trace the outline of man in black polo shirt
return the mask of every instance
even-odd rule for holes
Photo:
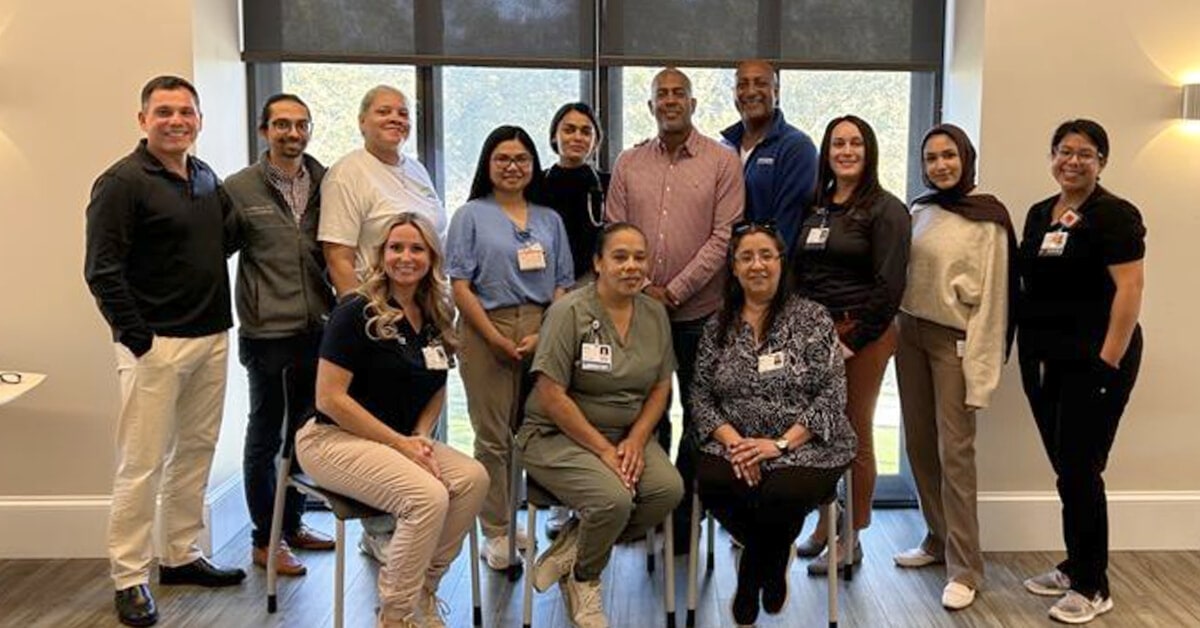
[[[188,80],[162,75],[148,82],[142,91],[138,122],[145,136],[136,149],[104,172],[95,182],[87,210],[87,242],[85,276],[102,314],[113,330],[122,403],[117,423],[117,461],[109,523],[108,544],[118,617],[126,625],[147,626],[156,623],[157,611],[148,586],[153,555],[152,530],[158,501],[165,549],[159,565],[160,584],[236,585],[246,577],[242,570],[218,568],[204,557],[198,545],[206,486],[222,416],[226,375],[227,331],[232,325],[225,258],[231,243],[226,234],[228,211],[215,174],[205,163],[187,154],[202,127],[198,94]]]
[[[276,93],[265,101],[258,130],[269,146],[260,160],[226,179],[224,189],[230,198],[238,228],[240,249],[236,294],[239,325],[239,359],[248,372],[250,407],[243,458],[245,494],[252,521],[252,563],[267,567],[269,537],[276,485],[275,458],[281,448],[285,413],[289,427],[287,437],[314,413],[316,368],[322,328],[335,299],[325,275],[324,256],[316,239],[320,201],[319,188],[326,168],[305,152],[312,126],[309,108],[297,95]],[[307,570],[290,549],[333,550],[334,540],[301,523],[305,497],[294,489],[287,490],[282,520],[283,541],[276,549],[276,571],[283,575],[303,575]]]

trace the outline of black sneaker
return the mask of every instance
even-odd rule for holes
[[[190,563],[175,567],[159,566],[160,584],[167,585],[197,585],[207,587],[221,587],[239,585],[247,576],[241,568],[224,568],[216,566],[205,558],[201,557]]]
[[[123,624],[136,627],[153,626],[157,621],[158,617],[155,602],[147,584],[142,584],[120,590],[115,592],[114,601],[119,620]]]

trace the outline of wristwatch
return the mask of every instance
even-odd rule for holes
[[[774,444],[781,453],[787,453],[789,450],[789,443],[787,438],[779,438],[774,441]]]

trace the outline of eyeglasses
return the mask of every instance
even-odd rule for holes
[[[782,258],[779,254],[772,251],[766,250],[764,251],[745,251],[736,255],[734,259],[737,264],[745,266],[751,265],[756,259],[764,264],[772,263]]]
[[[301,133],[308,133],[312,131],[313,124],[310,120],[298,120],[294,122],[290,120],[282,119],[275,119],[270,122],[271,127],[275,130],[281,132],[287,132],[293,129]]]
[[[532,157],[528,154],[522,154],[514,156],[500,154],[492,156],[492,163],[497,167],[501,169],[506,169],[510,166],[515,165],[520,169],[524,170],[530,166],[532,162]]]
[[[1067,148],[1055,148],[1052,152],[1055,157],[1065,162],[1070,161],[1073,157],[1081,163],[1089,163],[1097,161],[1103,156],[1096,152],[1088,150],[1077,151]]]
[[[768,219],[763,221],[744,220],[737,223],[732,227],[732,235],[737,236],[741,236],[753,230],[766,232],[772,235],[777,235],[777,223],[773,220]]]
[[[9,384],[20,384],[22,381],[22,374],[15,372],[0,372],[0,383]]]

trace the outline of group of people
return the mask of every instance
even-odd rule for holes
[[[222,182],[190,149],[201,127],[199,95],[182,77],[155,77],[143,89],[138,119],[146,139],[96,180],[87,212],[86,278],[113,333],[121,388],[117,463],[109,538],[117,615],[125,625],[151,626],[158,616],[149,585],[155,500],[160,496],[166,550],[159,560],[160,584],[236,585],[246,573],[210,563],[198,549],[204,493],[222,412],[230,305],[225,258],[238,251],[239,356],[249,375],[251,400],[243,462],[255,565],[275,554],[279,574],[305,573],[294,550],[328,549],[332,541],[302,523],[303,499],[289,491],[283,517],[284,543],[269,548],[276,453],[294,433],[297,463],[320,484],[388,513],[365,522],[361,548],[380,562],[378,626],[444,626],[438,583],[478,518],[488,567],[505,570],[534,531],[510,534],[510,467],[517,452],[529,476],[562,503],[547,528],[554,541],[529,570],[536,589],[559,586],[572,624],[584,628],[608,626],[599,582],[614,545],[666,524],[686,539],[693,490],[742,548],[731,614],[740,626],[785,608],[791,553],[810,558],[810,574],[863,555],[840,539],[829,557],[824,524],[793,548],[808,513],[833,497],[848,467],[855,530],[869,526],[875,473],[871,423],[887,363],[895,355],[909,456],[928,532],[919,545],[893,557],[903,568],[946,564],[945,607],[967,608],[983,584],[974,454],[976,412],[988,406],[1016,334],[1024,387],[1058,481],[1068,559],[1024,584],[1033,593],[1058,596],[1050,616],[1080,624],[1110,609],[1103,467],[1138,371],[1144,226],[1135,207],[1097,185],[1110,149],[1103,127],[1085,119],[1063,123],[1051,141],[1051,172],[1061,190],[1030,210],[1019,242],[1004,205],[975,189],[975,151],[963,130],[944,123],[927,132],[919,152],[927,190],[908,207],[879,184],[877,137],[868,122],[850,114],[829,121],[819,146],[783,118],[775,68],[758,60],[738,64],[734,101],[741,118],[714,140],[692,127],[696,99],[686,73],[670,67],[654,76],[648,100],[658,136],[621,153],[610,175],[591,164],[603,133],[589,105],[568,103],[550,120],[549,139],[558,161],[544,172],[533,140],[523,128],[501,125],[484,141],[467,203],[448,216],[423,165],[400,152],[412,124],[407,96],[387,85],[366,92],[358,112],[363,144],[327,169],[305,152],[313,122],[303,99],[283,93],[266,100],[258,126],[268,148],[259,161]],[[433,438],[446,398],[447,371],[459,367],[475,436],[474,459]],[[677,459],[672,465],[669,412],[674,375],[684,412]]]

